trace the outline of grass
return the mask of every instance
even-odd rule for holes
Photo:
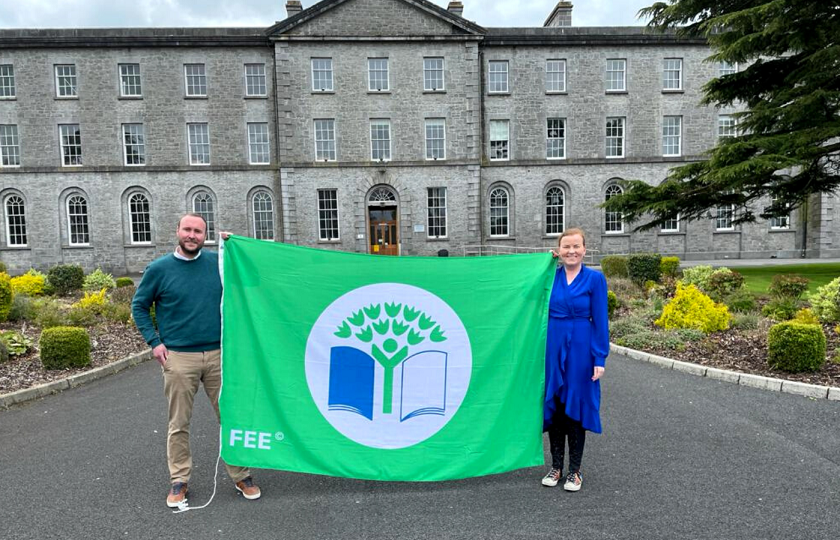
[[[732,269],[744,275],[747,290],[755,294],[766,294],[773,276],[779,274],[797,274],[810,279],[808,292],[816,292],[817,287],[827,284],[840,275],[840,263],[789,265],[762,267],[737,267]]]

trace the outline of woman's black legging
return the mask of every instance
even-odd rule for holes
[[[559,404],[553,418],[552,423],[548,430],[552,460],[552,468],[563,470],[566,442],[568,438],[569,456],[569,473],[579,472],[584,448],[586,432],[581,423],[568,417],[565,412],[565,404]]]

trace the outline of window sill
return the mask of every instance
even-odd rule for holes
[[[604,158],[608,160],[620,160],[625,159],[626,156],[622,155],[620,156],[605,156]]]
[[[81,168],[85,165],[78,164],[80,165],[61,165],[61,168],[68,169],[74,169]]]
[[[606,231],[602,233],[602,236],[619,237],[630,237],[631,235],[622,231],[618,231],[612,232]]]
[[[605,93],[607,95],[624,95],[628,94],[628,90],[606,90]]]
[[[192,167],[208,167],[212,165],[209,163],[190,163],[189,166]]]
[[[56,95],[55,100],[60,101],[68,101],[77,100],[80,98],[77,96],[57,96]]]
[[[568,95],[568,92],[566,91],[545,91],[546,95]]]
[[[8,245],[0,247],[0,251],[29,251],[33,248],[27,245]]]
[[[188,95],[183,98],[186,100],[207,100],[209,96],[205,95],[197,96],[192,96]]]
[[[683,94],[685,90],[681,89],[662,89],[662,94]]]
[[[488,241],[514,241],[516,240],[516,236],[488,236]]]
[[[500,92],[494,92],[488,91],[488,96],[508,96],[512,95],[510,91]]]
[[[669,231],[664,231],[660,230],[657,234],[659,235],[657,236],[685,236],[686,232],[681,231],[677,230]]]
[[[446,94],[446,90],[445,89],[439,90],[425,90],[424,88],[423,94]]]
[[[124,244],[124,248],[153,248],[155,247],[155,243],[151,242],[148,242],[144,243],[130,243]]]
[[[314,162],[315,163],[317,164],[322,163],[336,163],[337,161],[337,159],[315,159]]]
[[[425,161],[428,162],[445,162],[446,160],[446,158],[444,157],[442,158],[425,158]]]
[[[335,91],[333,90],[312,90],[311,93],[314,94],[335,94]]]
[[[90,245],[92,244],[71,245],[67,244],[62,246],[62,249],[92,249],[94,248]]]
[[[318,244],[329,245],[329,244],[333,245],[337,245],[342,243],[341,239],[339,238],[340,239],[324,240],[320,240],[320,238],[317,242]]]
[[[369,90],[368,89],[367,94],[371,95],[372,94],[376,95],[380,94],[384,94],[388,95],[391,94],[391,90]]]
[[[245,94],[244,99],[249,100],[266,100],[268,99],[268,95],[246,95]]]
[[[715,229],[712,234],[739,234],[742,232],[733,228],[728,228],[726,229]]]
[[[770,228],[768,232],[771,233],[792,233],[796,232],[796,230],[791,228]]]
[[[0,101],[14,101],[17,99],[16,96],[2,96],[4,97],[0,97]]]
[[[566,157],[564,156],[562,157],[547,157],[546,160],[549,161],[555,161],[553,162],[561,161],[565,161],[566,159]]]
[[[266,167],[271,165],[271,163],[270,162],[266,162],[256,163],[249,162],[250,167],[251,166],[262,167]]]
[[[120,95],[119,97],[118,95],[118,100],[131,101],[143,100],[143,96],[124,96]]]
[[[429,242],[447,242],[450,240],[448,236],[438,237],[433,237],[427,236],[426,239]]]

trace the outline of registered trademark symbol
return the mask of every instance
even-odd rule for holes
[[[283,432],[276,432],[275,435],[275,439],[279,441],[280,441],[284,440],[285,436]]]

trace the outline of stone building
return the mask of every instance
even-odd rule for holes
[[[597,206],[618,189],[619,178],[661,182],[669,168],[695,159],[736,128],[730,111],[699,105],[703,83],[737,67],[704,62],[710,51],[704,41],[652,34],[639,27],[572,27],[572,3],[560,1],[541,28],[484,28],[463,18],[463,4],[452,1],[446,10],[424,0],[323,0],[304,10],[298,0],[287,1],[287,18],[266,29],[223,28],[0,30],[0,255],[13,273],[67,262],[118,273],[141,271],[149,261],[173,248],[176,217],[189,209],[207,216],[213,241],[218,230],[321,248],[380,254],[424,255],[469,253],[476,246],[504,249],[553,245],[562,229],[579,225],[588,231],[588,246],[600,254],[653,250],[688,258],[837,256],[833,198],[820,196],[785,219],[731,226],[731,208],[713,209],[704,221],[675,221],[662,230],[635,234],[619,215],[605,212]]]

